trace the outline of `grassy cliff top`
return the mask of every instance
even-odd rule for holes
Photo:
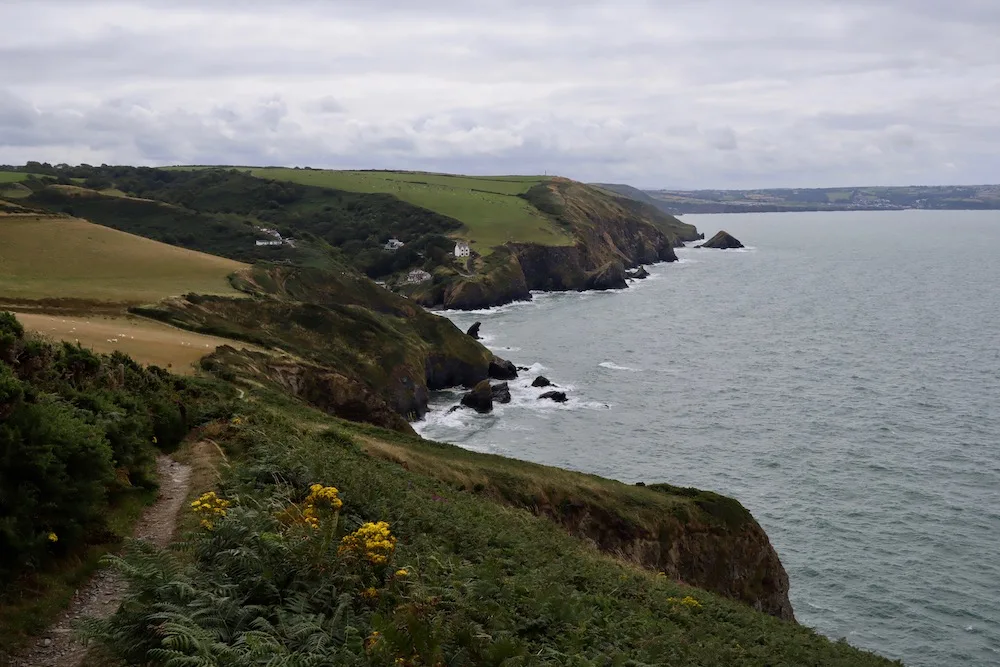
[[[356,192],[391,194],[404,201],[458,220],[464,224],[454,235],[475,243],[476,251],[487,255],[490,248],[511,241],[549,245],[572,245],[573,239],[521,196],[546,179],[538,176],[469,176],[438,174],[418,172],[302,170],[282,168],[253,168],[250,173],[258,177]]]

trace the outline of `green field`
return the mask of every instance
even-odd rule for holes
[[[258,177],[355,192],[391,194],[406,202],[457,219],[466,226],[454,235],[474,242],[476,251],[487,255],[490,248],[510,241],[539,243],[549,245],[571,245],[574,240],[529,203],[518,196],[545,179],[537,176],[456,176],[415,172],[302,170],[282,168],[252,168],[251,174]]]
[[[16,172],[0,171],[0,184],[9,183],[16,183],[27,179],[31,175],[26,173]]]
[[[0,217],[0,295],[15,299],[63,298],[123,302],[146,302],[189,292],[224,294],[236,294],[227,281],[227,276],[244,265],[232,260],[175,247],[80,220],[72,218],[8,215]]]

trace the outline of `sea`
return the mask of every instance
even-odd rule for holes
[[[724,228],[748,246],[741,250],[678,249],[679,262],[653,265],[650,278],[613,292],[535,293],[533,300],[481,311],[441,313],[463,329],[480,320],[485,345],[527,370],[511,384],[512,402],[485,416],[463,410],[448,414],[460,393],[435,393],[430,414],[415,426],[423,436],[467,448],[605,476],[627,482],[664,482],[713,490],[739,499],[765,528],[791,579],[791,601],[798,621],[830,637],[917,666],[1000,666],[1000,211],[918,211],[784,213],[683,216],[709,236]],[[530,381],[542,373],[570,396],[564,405],[541,399]]]

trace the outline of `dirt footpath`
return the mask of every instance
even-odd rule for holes
[[[74,596],[65,612],[42,636],[34,646],[11,663],[15,667],[78,667],[89,649],[72,639],[72,623],[83,616],[108,617],[118,608],[125,591],[125,585],[116,573],[104,568],[96,573]],[[135,530],[134,536],[162,547],[170,543],[176,529],[178,515],[190,489],[191,468],[162,455],[157,459],[157,471],[160,488],[157,500],[145,510]]]

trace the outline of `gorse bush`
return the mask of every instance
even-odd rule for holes
[[[105,525],[108,510],[120,494],[155,486],[154,469],[157,449],[174,447],[198,419],[211,418],[220,391],[195,382],[175,378],[156,369],[145,369],[124,354],[97,355],[82,347],[66,344],[55,345],[26,336],[22,327],[9,312],[0,312],[0,593],[19,574],[42,567],[54,557],[66,554],[107,533]]]

